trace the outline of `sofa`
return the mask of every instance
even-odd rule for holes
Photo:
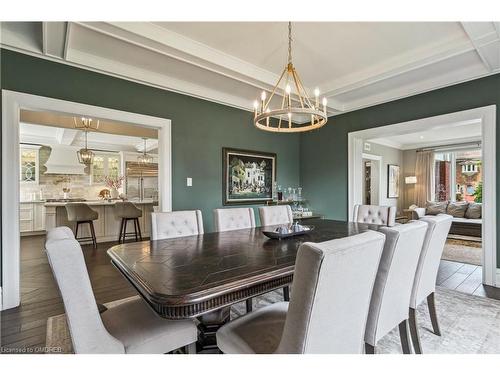
[[[452,223],[449,234],[468,236],[481,237],[482,235],[482,207],[481,203],[457,202],[432,202],[428,201],[425,207],[420,207],[412,206],[410,209],[412,215],[412,219],[418,219],[424,216],[443,214],[447,214],[453,216]]]

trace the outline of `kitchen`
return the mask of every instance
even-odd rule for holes
[[[117,241],[121,228],[121,220],[115,215],[114,206],[116,202],[126,200],[134,203],[142,212],[138,222],[143,237],[149,237],[150,227],[150,214],[158,202],[158,158],[156,153],[158,145],[157,131],[132,124],[112,122],[45,112],[22,110],[20,125],[20,227],[21,237],[44,235],[48,229],[65,224],[75,230],[75,222],[69,222],[66,207],[67,203],[83,202],[99,215],[93,222],[97,243]],[[80,225],[80,237],[88,237],[91,233],[89,225]]]

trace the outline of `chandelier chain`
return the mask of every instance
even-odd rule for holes
[[[288,63],[291,64],[292,62],[292,25],[290,21],[288,24]]]

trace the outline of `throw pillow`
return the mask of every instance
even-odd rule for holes
[[[452,217],[460,218],[464,218],[466,212],[469,205],[469,203],[467,202],[450,202],[447,208],[447,214],[454,216]]]
[[[440,202],[435,202],[427,201],[426,210],[426,215],[431,215],[446,214],[446,210],[448,205],[448,201]]]
[[[470,203],[465,213],[465,218],[472,219],[478,219],[482,218],[482,204],[480,203]]]

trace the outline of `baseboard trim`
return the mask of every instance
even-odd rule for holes
[[[500,285],[500,268],[497,268],[496,273],[496,282],[494,286],[497,287],[499,287]]]

